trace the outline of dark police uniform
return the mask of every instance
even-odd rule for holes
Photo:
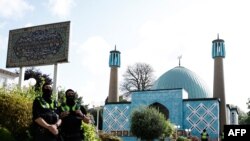
[[[207,130],[203,130],[203,132],[201,134],[201,141],[208,141],[208,136],[209,136],[207,132],[205,131]]]
[[[76,110],[81,110],[83,114],[86,114],[86,110],[81,108],[83,107],[78,104],[77,103],[71,106],[70,106],[65,103],[61,105],[59,109],[59,113],[65,112],[69,112],[69,115],[66,116],[61,118],[62,120],[61,129],[61,133],[63,137],[64,141],[83,141],[84,139],[83,130],[81,126],[82,124],[82,117],[78,117],[80,116],[76,114]]]
[[[53,135],[49,130],[42,127],[35,122],[36,119],[40,117],[49,124],[56,124],[59,118],[58,114],[55,112],[57,108],[57,105],[55,101],[53,100],[52,100],[49,102],[45,101],[43,97],[38,97],[34,100],[33,105],[33,114],[34,136],[34,140],[37,141],[57,141],[57,136]]]

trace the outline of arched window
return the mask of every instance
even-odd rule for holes
[[[169,119],[169,110],[163,105],[157,102],[155,103],[154,103],[148,106],[151,107],[152,107],[156,109],[160,112],[165,116],[166,120]]]

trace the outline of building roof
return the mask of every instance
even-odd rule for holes
[[[226,105],[230,111],[236,110],[234,111],[238,112],[236,113],[239,114],[239,110],[237,106],[232,105],[228,104],[226,104]]]
[[[182,88],[186,90],[188,94],[188,98],[212,98],[212,95],[205,82],[198,76],[193,72],[186,68],[181,66],[178,66],[166,72],[158,78],[154,84],[151,89],[167,89]]]
[[[10,77],[18,77],[18,74],[5,70],[0,68],[0,74],[2,74],[6,75]]]

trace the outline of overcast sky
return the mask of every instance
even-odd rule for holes
[[[121,53],[121,66],[119,69],[119,81],[121,81],[124,73],[128,65],[132,65],[138,62],[147,63],[151,65],[154,69],[156,78],[160,77],[162,74],[178,65],[178,56],[182,54],[181,65],[189,69],[194,72],[205,81],[212,93],[213,85],[213,60],[211,55],[212,45],[212,41],[217,38],[218,33],[225,42],[226,56],[224,60],[226,103],[239,106],[242,110],[246,111],[247,107],[246,103],[250,95],[248,90],[250,77],[249,57],[250,37],[250,0],[137,0],[45,0],[41,1],[33,0],[0,0],[0,67],[5,69],[8,41],[9,30],[32,26],[65,21],[71,21],[70,41],[69,50],[69,63],[63,63],[58,65],[58,86],[64,89],[72,88],[82,96],[86,104],[97,105],[102,103],[108,95],[109,77],[109,73],[110,69],[108,63],[109,51],[114,49],[115,44]],[[53,65],[36,68],[49,75],[53,78]],[[13,71],[16,69],[8,69],[7,70]]]

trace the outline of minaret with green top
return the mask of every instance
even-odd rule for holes
[[[213,93],[213,97],[215,98],[219,98],[220,100],[220,118],[219,116],[220,122],[220,134],[224,129],[224,125],[228,124],[227,123],[226,108],[225,94],[224,81],[223,58],[224,59],[225,57],[225,49],[224,40],[220,39],[219,38],[219,34],[217,38],[218,39],[213,40],[212,43],[212,57],[214,60],[214,74]]]
[[[118,69],[120,66],[120,51],[116,50],[116,46],[115,45],[115,49],[111,51],[110,50],[109,63],[109,67],[111,68],[110,75],[109,91],[108,102],[119,102],[118,91]]]

